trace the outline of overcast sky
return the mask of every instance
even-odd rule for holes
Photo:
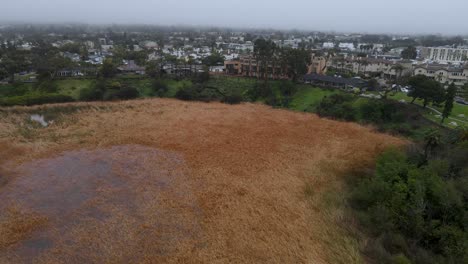
[[[176,25],[191,25],[263,28],[292,29],[357,32],[412,33],[468,34],[468,0],[318,0],[234,0],[230,1],[220,0],[0,0],[0,20],[16,22],[75,22],[107,24],[116,23]]]

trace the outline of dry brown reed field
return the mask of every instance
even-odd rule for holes
[[[0,263],[362,263],[359,249],[361,242],[352,233],[353,222],[346,214],[346,178],[357,176],[351,173],[371,166],[377,154],[389,146],[404,145],[403,140],[354,124],[321,119],[315,115],[275,109],[259,104],[228,105],[217,103],[182,102],[168,98],[107,103],[81,103],[50,106],[9,108],[0,110],[0,257]],[[42,127],[28,120],[32,113],[43,113],[54,121],[49,127]]]

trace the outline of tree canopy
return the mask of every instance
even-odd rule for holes
[[[423,106],[426,107],[430,102],[437,104],[442,103],[445,99],[445,95],[443,87],[436,81],[430,78],[423,75],[417,75],[409,79],[408,84],[412,86],[411,91],[407,94],[413,98],[412,104],[417,99],[423,99]]]

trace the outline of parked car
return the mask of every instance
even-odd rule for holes
[[[460,97],[456,97],[455,100],[455,102],[459,104],[468,105],[468,101],[467,101],[464,99]]]

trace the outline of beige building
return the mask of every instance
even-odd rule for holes
[[[224,61],[225,73],[228,75],[233,75],[249,77],[260,77],[262,73],[261,65],[257,63],[256,59],[251,56],[243,56],[236,60],[228,61]],[[287,73],[287,69],[281,67],[279,63],[277,64],[271,64],[267,66],[267,77],[271,79],[288,79]]]
[[[468,64],[463,67],[457,67],[448,65],[434,64],[422,64],[424,65],[419,65],[415,67],[414,71],[414,75],[424,75],[428,77],[432,78],[442,83],[453,83],[458,86],[462,86],[468,83]]]
[[[311,56],[311,62],[309,66],[308,67],[308,74],[313,74],[311,73],[319,74],[323,75],[327,73],[328,67],[328,62],[326,57],[324,56],[318,56],[313,53]]]
[[[413,71],[412,61],[393,61],[381,59],[373,58],[348,57],[346,58],[341,58],[337,60],[334,60],[330,66],[338,70],[352,73],[358,75],[364,75],[367,77],[380,77],[388,79],[395,79],[396,77],[407,76],[412,75]]]

